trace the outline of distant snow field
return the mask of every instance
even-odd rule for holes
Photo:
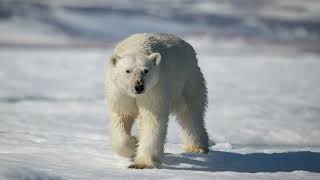
[[[165,156],[162,169],[146,170],[132,170],[126,169],[130,161],[114,154],[110,148],[108,122],[104,92],[104,76],[106,62],[112,49],[28,49],[30,50],[1,48],[0,55],[0,179],[46,179],[50,180],[71,179],[144,179],[235,179],[319,179],[320,165],[320,70],[319,54],[293,51],[267,51],[258,48],[248,49],[240,43],[221,44],[221,42],[192,36],[185,38],[194,46],[198,53],[199,63],[207,80],[209,95],[209,105],[206,117],[207,128],[212,142],[211,150],[208,155],[188,154],[182,152],[179,128],[172,117],[170,122]],[[136,126],[134,134],[138,134]]]
[[[133,33],[142,32],[164,32],[185,33],[196,32],[201,33],[205,32],[210,33],[223,33],[227,35],[232,35],[271,38],[286,40],[320,40],[320,2],[316,0],[272,0],[230,0],[226,1],[216,0],[199,0],[195,1],[185,0],[154,0],[150,1],[130,0],[119,0],[115,1],[97,0],[86,1],[72,0],[61,0],[57,1],[49,0],[30,0],[26,1],[16,0],[2,0],[0,3],[0,44],[24,44],[28,45],[41,44],[58,44],[97,43],[115,41],[120,39]]]

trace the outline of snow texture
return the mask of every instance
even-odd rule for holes
[[[138,171],[124,169],[130,164],[129,160],[117,156],[111,151],[108,138],[108,121],[103,93],[104,89],[103,84],[106,59],[111,49],[104,50],[100,49],[84,51],[74,50],[44,50],[0,49],[1,67],[0,111],[1,117],[0,140],[0,177],[8,179],[106,179],[104,178],[121,179],[129,176],[134,179],[148,178],[191,179],[200,176],[206,179],[218,178],[227,179],[238,177],[249,179],[282,179],[296,177],[311,179],[319,177],[320,167],[319,138],[319,103],[320,91],[318,78],[320,65],[319,56],[315,54],[262,54],[240,55],[236,53],[244,50],[231,50],[235,54],[206,52],[210,43],[200,42],[201,38],[190,37],[189,42],[198,41],[201,46],[194,43],[199,55],[199,62],[208,81],[209,103],[206,120],[210,138],[218,144],[211,146],[212,151],[207,155],[183,154],[177,125],[172,117],[169,126],[168,141],[166,147],[166,154],[162,169],[156,170]]]
[[[301,1],[295,0],[272,1],[262,0],[199,1],[157,1],[104,1],[100,0],[80,1],[63,0],[59,1],[13,1],[0,1],[0,179],[17,180],[142,179],[236,179],[320,179],[320,70],[319,39],[320,35],[319,15],[319,3],[312,0]],[[209,155],[183,153],[179,128],[175,121],[175,116],[170,118],[164,161],[161,169],[145,170],[127,170],[130,160],[115,155],[110,148],[108,120],[103,84],[107,61],[112,51],[114,43],[133,32],[163,31],[176,33],[193,45],[197,52],[199,61],[208,85],[209,104],[205,119],[211,143]],[[86,43],[85,47],[71,46]],[[135,125],[134,134],[138,134],[138,129]]]

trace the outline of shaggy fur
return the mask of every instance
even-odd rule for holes
[[[159,167],[164,153],[164,147],[166,136],[169,113],[176,114],[178,122],[182,126],[183,140],[186,152],[204,153],[208,153],[208,137],[205,126],[204,119],[204,115],[207,104],[207,94],[206,83],[202,73],[198,65],[195,51],[187,42],[171,34],[157,33],[142,33],[132,35],[118,44],[115,49],[107,67],[106,84],[106,95],[108,103],[111,132],[112,148],[120,155],[134,159],[133,164],[128,168],[148,168]],[[140,130],[139,139],[131,135],[131,128],[135,119],[138,121]],[[145,85],[145,90],[141,93],[135,92],[135,87],[138,83]]]

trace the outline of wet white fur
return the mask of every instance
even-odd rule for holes
[[[157,33],[142,33],[132,35],[118,44],[113,53],[113,57],[118,58],[114,61],[110,60],[107,67],[106,84],[106,95],[108,103],[112,145],[113,149],[120,155],[127,157],[134,157],[134,163],[140,165],[152,167],[159,167],[164,151],[164,147],[167,131],[168,117],[170,113],[175,114],[182,128],[183,140],[186,149],[192,150],[198,148],[208,149],[208,136],[205,128],[204,119],[204,115],[207,103],[207,94],[206,83],[202,73],[197,63],[196,53],[190,45],[181,39],[171,34]],[[149,68],[149,72],[145,77],[146,91],[142,94],[137,95],[132,92],[132,87],[134,83],[135,73],[145,68]],[[139,124],[139,140],[131,135],[131,128],[135,119]],[[153,57],[154,53],[160,53],[160,58],[157,63],[153,63]],[[130,69],[132,73],[125,73],[126,69]]]

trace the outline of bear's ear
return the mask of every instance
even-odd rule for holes
[[[161,54],[159,53],[154,53],[150,55],[149,56],[149,57],[154,65],[158,65],[161,61]]]
[[[115,66],[120,58],[118,55],[113,55],[110,59],[111,64]]]

